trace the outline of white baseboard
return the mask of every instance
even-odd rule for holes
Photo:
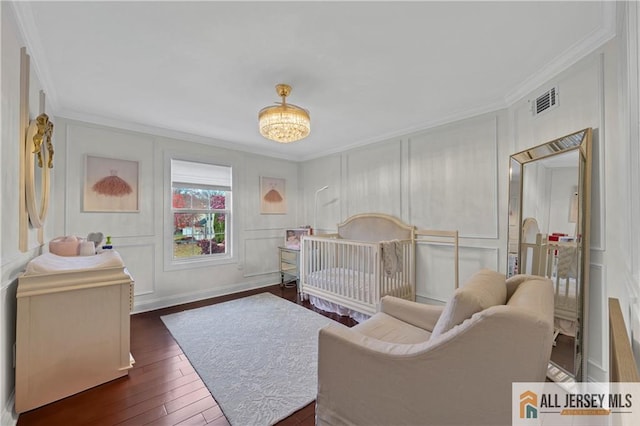
[[[210,298],[261,288],[278,284],[272,280],[266,281],[262,280],[252,282],[248,282],[212,289],[201,291],[165,298],[159,298],[137,302],[137,300],[134,305],[133,313],[140,313],[164,308],[182,304],[194,302]]]
[[[5,426],[17,426],[18,415],[19,414],[15,413],[14,406],[15,394],[16,393],[12,392],[6,404],[2,409],[2,411],[0,414],[0,425]]]
[[[590,361],[589,361],[587,366],[588,372],[588,376],[583,380],[590,382],[608,382],[609,378],[608,370],[607,372],[600,366]]]

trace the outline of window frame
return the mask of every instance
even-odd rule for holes
[[[164,191],[164,242],[164,271],[191,269],[195,267],[206,267],[237,262],[235,246],[237,239],[237,231],[234,225],[235,197],[233,196],[236,179],[236,168],[222,157],[213,158],[201,155],[195,156],[166,152],[165,156]],[[199,163],[230,168],[231,177],[231,185],[227,192],[227,197],[224,210],[216,209],[184,209],[200,213],[205,212],[226,212],[225,225],[225,247],[226,253],[219,253],[183,258],[174,258],[174,215],[176,211],[173,206],[172,160]],[[207,185],[193,184],[193,188],[202,188]],[[187,187],[186,183],[180,182],[182,186]],[[214,184],[208,187],[215,190]]]
[[[230,230],[228,225],[231,219],[232,211],[230,207],[233,197],[232,188],[223,188],[214,186],[200,185],[190,185],[187,183],[179,183],[176,186],[172,180],[172,204],[171,209],[174,222],[175,224],[175,215],[180,214],[205,215],[209,214],[214,215],[224,215],[225,228],[224,233],[225,253],[212,253],[182,258],[177,258],[173,256],[173,261],[201,258],[201,256],[225,257],[228,253],[228,243],[231,239]],[[186,208],[176,208],[173,205],[175,187],[187,190],[198,189],[217,191],[225,192],[225,209],[207,208],[197,208],[192,207]],[[208,239],[216,238],[217,235],[214,230],[213,235],[209,235]],[[174,235],[174,245],[175,243],[175,233]]]

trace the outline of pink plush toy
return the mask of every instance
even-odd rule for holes
[[[73,236],[64,236],[62,237],[58,237],[50,241],[49,246],[49,251],[54,254],[60,256],[79,256],[80,241],[77,237]]]

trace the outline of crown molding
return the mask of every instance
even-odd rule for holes
[[[433,120],[421,123],[420,125],[408,127],[371,138],[363,139],[348,145],[343,145],[338,148],[330,150],[324,150],[318,153],[300,157],[297,161],[307,161],[335,154],[342,153],[347,151],[365,146],[398,138],[406,138],[432,129],[440,126],[475,117],[488,113],[496,112],[507,107],[503,100],[496,101],[484,104],[480,107],[476,107],[457,110],[446,116]]]
[[[517,87],[513,90],[505,95],[505,102],[509,107],[519,101],[562,72],[602,46],[616,35],[616,1],[602,1],[600,5],[601,7],[601,26],[584,39],[576,43],[570,47],[551,61],[544,67],[533,74]]]
[[[28,52],[32,53],[31,63],[47,95],[47,99],[53,109],[53,115],[74,120],[164,137],[215,146],[227,149],[292,161],[305,161],[396,138],[405,137],[443,125],[506,108],[516,103],[572,65],[597,49],[616,35],[616,2],[601,1],[602,17],[601,26],[584,39],[569,48],[531,76],[513,90],[507,93],[502,99],[487,103],[479,107],[465,108],[453,112],[443,117],[370,138],[366,138],[334,149],[300,156],[283,154],[264,147],[256,148],[240,142],[231,142],[169,129],[88,114],[61,108],[59,98],[52,82],[49,66],[45,59],[45,53],[29,1],[16,1],[3,3],[13,9],[19,29],[26,44]]]
[[[299,158],[271,151],[266,147],[256,148],[240,142],[227,141],[166,128],[157,127],[118,119],[114,119],[65,109],[61,109],[56,115],[56,117],[76,122],[92,125],[102,126],[122,130],[146,134],[151,136],[190,142],[256,155],[292,161],[300,161]]]

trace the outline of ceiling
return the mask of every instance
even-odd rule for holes
[[[56,115],[301,161],[508,106],[572,63],[594,50],[614,35],[615,4],[611,2],[334,2],[245,2],[149,2],[17,2],[13,5],[36,70]],[[286,83],[294,87],[288,101],[311,111],[312,135],[301,141],[283,145],[262,138],[257,129],[257,111],[279,100],[274,88],[277,83]]]

